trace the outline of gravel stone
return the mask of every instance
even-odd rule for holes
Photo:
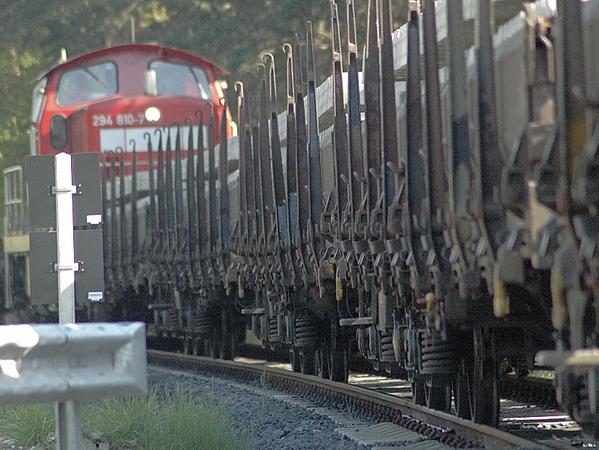
[[[229,413],[238,432],[255,441],[255,449],[296,449],[300,450],[319,449],[363,450],[371,447],[360,446],[338,433],[335,429],[354,426],[367,426],[375,423],[354,418],[342,410],[328,410],[309,401],[258,385],[247,385],[228,380],[222,380],[175,370],[151,366],[148,371],[150,386],[159,386],[173,389],[179,386],[182,391],[191,393],[199,398],[214,398],[228,406]]]

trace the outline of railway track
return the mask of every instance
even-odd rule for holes
[[[535,440],[504,430],[474,423],[443,412],[432,410],[412,403],[407,392],[407,386],[402,386],[400,381],[381,377],[378,381],[365,374],[355,374],[348,384],[336,383],[313,376],[299,374],[286,369],[282,363],[275,366],[257,360],[225,361],[154,350],[148,350],[148,364],[192,371],[249,383],[257,382],[320,403],[326,402],[340,405],[358,416],[365,416],[378,422],[390,422],[423,435],[447,445],[464,448],[470,447],[501,448],[569,448],[562,441],[550,442]]]
[[[534,404],[545,409],[558,410],[559,408],[552,379],[546,376],[539,376],[535,374],[520,377],[510,373],[501,377],[499,385],[501,398],[515,403]],[[287,363],[289,359],[288,351],[281,348],[269,349],[267,354],[265,348],[260,344],[247,342],[237,344],[236,353],[239,356],[256,360],[267,360],[271,362]],[[179,352],[183,349],[183,339],[174,337],[168,338],[160,338],[152,334],[148,334],[147,339],[148,348],[156,350]],[[376,372],[368,362],[356,357],[351,359],[350,366],[351,374],[357,382],[363,376],[371,377],[367,379],[376,379],[376,375],[382,372]],[[380,378],[387,380],[387,385],[392,386],[397,383],[403,387],[407,386],[406,395],[411,396],[411,390],[408,384],[403,385],[401,381],[384,375]]]

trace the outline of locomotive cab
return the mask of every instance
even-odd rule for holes
[[[147,145],[143,137],[148,131],[152,136],[155,129],[177,123],[182,124],[188,118],[197,118],[196,111],[213,110],[218,119],[224,111],[219,99],[224,95],[216,75],[223,73],[221,69],[201,58],[186,52],[151,44],[128,44],[92,52],[76,57],[53,68],[40,78],[34,89],[32,111],[31,154],[54,154],[61,151],[72,152],[104,152],[127,147],[132,140],[137,150],[144,150]]]

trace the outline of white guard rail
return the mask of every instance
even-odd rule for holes
[[[0,403],[36,403],[60,401],[76,401],[128,395],[144,395],[147,391],[145,325],[141,323],[108,324],[104,323],[80,323],[82,324],[24,325],[0,326]]]

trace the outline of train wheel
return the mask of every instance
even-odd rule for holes
[[[293,372],[298,373],[302,372],[301,371],[300,358],[300,350],[296,347],[291,346],[289,352],[290,350],[290,361],[292,368]]]
[[[453,393],[454,413],[459,417],[466,419],[471,419],[471,413],[469,395],[469,386],[468,388],[469,379],[467,371],[466,362],[462,360],[458,371],[455,375],[452,383]]]
[[[321,344],[316,348],[315,361],[315,374],[322,378],[328,378],[329,376],[328,357],[326,345]]]
[[[234,356],[234,347],[235,340],[229,308],[223,305],[220,309],[221,315],[220,340],[219,347],[220,352],[219,353],[220,359],[227,360],[232,360]]]
[[[372,367],[374,371],[379,372],[381,371],[381,364],[379,359],[371,359],[370,362]]]
[[[218,345],[216,345],[216,339],[212,336],[213,337],[209,337],[206,341],[206,353],[213,359],[217,359],[218,357]]]
[[[232,360],[234,357],[234,349],[235,347],[233,334],[229,332],[225,333],[222,333],[220,337],[219,354],[220,359],[227,360]]]
[[[223,360],[231,360],[234,358],[235,350],[235,344],[236,340],[234,330],[232,329],[230,317],[228,315],[227,308],[221,308],[221,328],[219,338],[219,358]]]
[[[425,389],[425,385],[424,381],[420,380],[414,380],[412,383],[412,397],[415,404],[420,405],[425,405],[426,403]]]
[[[451,390],[449,386],[435,384],[432,379],[428,379],[425,383],[425,392],[426,406],[429,408],[441,411],[449,411],[451,407]]]
[[[384,370],[386,374],[390,377],[395,378],[402,378],[404,374],[403,374],[401,369],[397,362],[385,362],[384,365]]]
[[[206,354],[210,356],[210,357],[214,359],[218,359],[220,350],[219,347],[219,342],[218,337],[212,336],[206,340]]]
[[[300,369],[302,374],[311,375],[315,375],[315,353],[314,348],[310,347],[305,347],[300,349]]]
[[[469,380],[469,400],[471,413],[471,417],[476,423],[480,423],[492,426],[497,426],[499,419],[499,406],[498,365],[495,347],[495,340],[493,332],[488,329],[479,328],[474,330],[473,336],[474,350],[474,359],[470,373]]]
[[[229,361],[233,359],[235,353],[234,349],[235,347],[232,339],[230,333],[229,335],[221,336],[221,342],[219,346],[220,353],[219,354],[220,359],[228,360]]]
[[[185,334],[183,338],[183,349],[182,347],[183,354],[187,355],[191,354],[191,343],[192,337],[187,334]]]
[[[332,381],[347,383],[349,375],[349,353],[346,343],[339,339],[335,342],[331,339],[328,351],[328,361],[329,379]]]
[[[212,351],[213,347],[213,345],[209,336],[202,341],[202,352],[205,356],[214,358]]]
[[[195,356],[201,356],[203,352],[202,353],[203,344],[200,338],[195,336],[192,340],[192,354]]]

